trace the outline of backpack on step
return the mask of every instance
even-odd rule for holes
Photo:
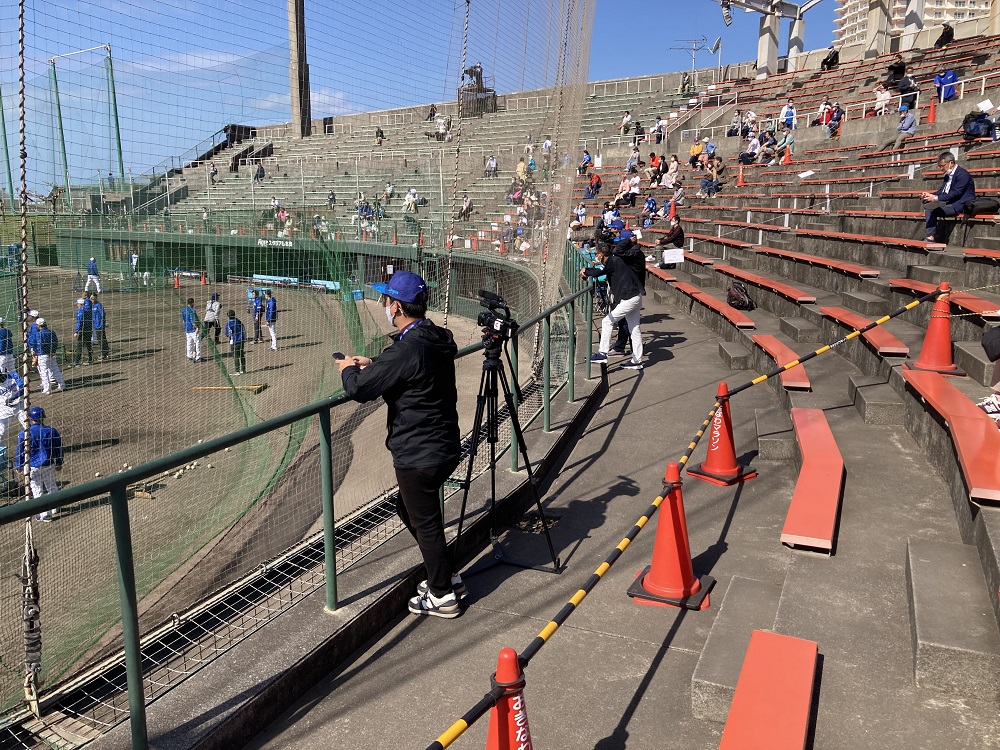
[[[732,281],[728,287],[727,296],[727,304],[736,309],[746,311],[752,311],[757,307],[750,296],[746,287],[742,282],[736,281]]]

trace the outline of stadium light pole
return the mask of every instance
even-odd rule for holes
[[[112,121],[114,131],[116,146],[119,179],[123,179],[125,171],[123,161],[122,145],[118,112],[111,49],[111,44],[105,45],[106,53],[106,64]]]
[[[67,156],[66,146],[61,111],[56,68],[56,57],[50,58],[51,72],[59,140],[61,152],[63,171],[66,184],[66,200],[69,213],[72,213],[72,191]]]
[[[3,103],[2,90],[0,90],[0,131],[4,153],[8,192],[10,200],[11,210],[13,211],[15,204],[15,196],[13,187],[11,167],[10,165],[9,152]]]

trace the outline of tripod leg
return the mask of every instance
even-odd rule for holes
[[[487,372],[484,367],[481,379],[470,442],[469,454],[458,527],[454,548],[454,558],[453,563],[456,564],[460,553],[460,543],[476,456],[482,431],[481,427],[486,404]]]
[[[513,436],[516,440],[526,472],[530,489],[533,495],[553,565],[554,572],[560,572],[560,561],[556,555],[539,494],[534,479],[533,470],[527,452],[522,430],[507,377],[501,368],[498,373],[510,417],[511,428]]]

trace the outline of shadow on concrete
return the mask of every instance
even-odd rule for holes
[[[626,750],[629,737],[628,725],[645,697],[651,683],[668,651],[670,646],[680,627],[688,610],[680,609],[656,654],[651,661],[647,670],[618,723],[611,735],[600,740],[594,745],[594,750]]]

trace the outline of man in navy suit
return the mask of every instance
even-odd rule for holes
[[[936,242],[937,218],[942,217],[952,217],[963,213],[964,203],[976,199],[974,180],[967,170],[957,165],[953,153],[943,152],[938,159],[938,165],[944,174],[943,186],[937,191],[924,193],[921,197],[925,205],[926,225],[926,241]]]

